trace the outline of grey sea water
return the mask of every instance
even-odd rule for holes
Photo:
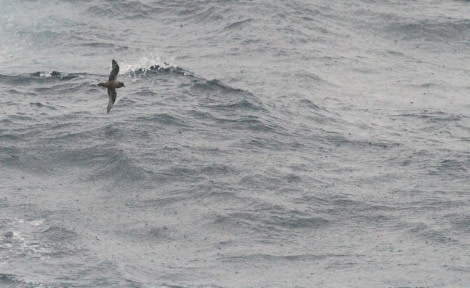
[[[322,1],[206,1],[94,0],[14,1],[0,0],[0,238],[0,287],[470,287],[470,184],[468,177],[470,162],[470,1]],[[127,86],[118,90],[118,101],[107,115],[107,93],[95,84],[108,78],[113,58],[121,67],[119,78]]]

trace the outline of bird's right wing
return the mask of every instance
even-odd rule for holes
[[[116,100],[117,94],[115,89],[113,88],[108,88],[108,95],[109,99],[107,109],[107,113],[109,113],[114,104]]]

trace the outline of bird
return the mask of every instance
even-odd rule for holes
[[[112,58],[112,69],[110,73],[108,81],[99,83],[98,86],[102,87],[106,87],[109,99],[107,109],[107,113],[109,113],[115,102],[117,97],[116,88],[126,87],[123,82],[119,81],[117,81],[117,75],[119,72],[119,66],[116,61]]]

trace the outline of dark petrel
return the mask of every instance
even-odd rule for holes
[[[113,58],[112,63],[112,69],[108,81],[99,83],[98,86],[105,87],[107,88],[108,95],[109,99],[107,109],[107,113],[109,113],[115,102],[117,96],[116,89],[117,88],[125,87],[124,83],[119,81],[117,81],[117,75],[119,72],[119,67],[116,61]]]

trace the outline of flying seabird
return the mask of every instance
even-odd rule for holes
[[[115,102],[117,94],[116,92],[116,88],[126,87],[125,86],[123,82],[117,81],[117,75],[119,72],[119,67],[116,61],[113,58],[112,63],[112,69],[109,76],[109,80],[108,81],[99,83],[98,86],[104,87],[108,88],[107,89],[109,100],[107,108],[107,113],[109,113]]]

